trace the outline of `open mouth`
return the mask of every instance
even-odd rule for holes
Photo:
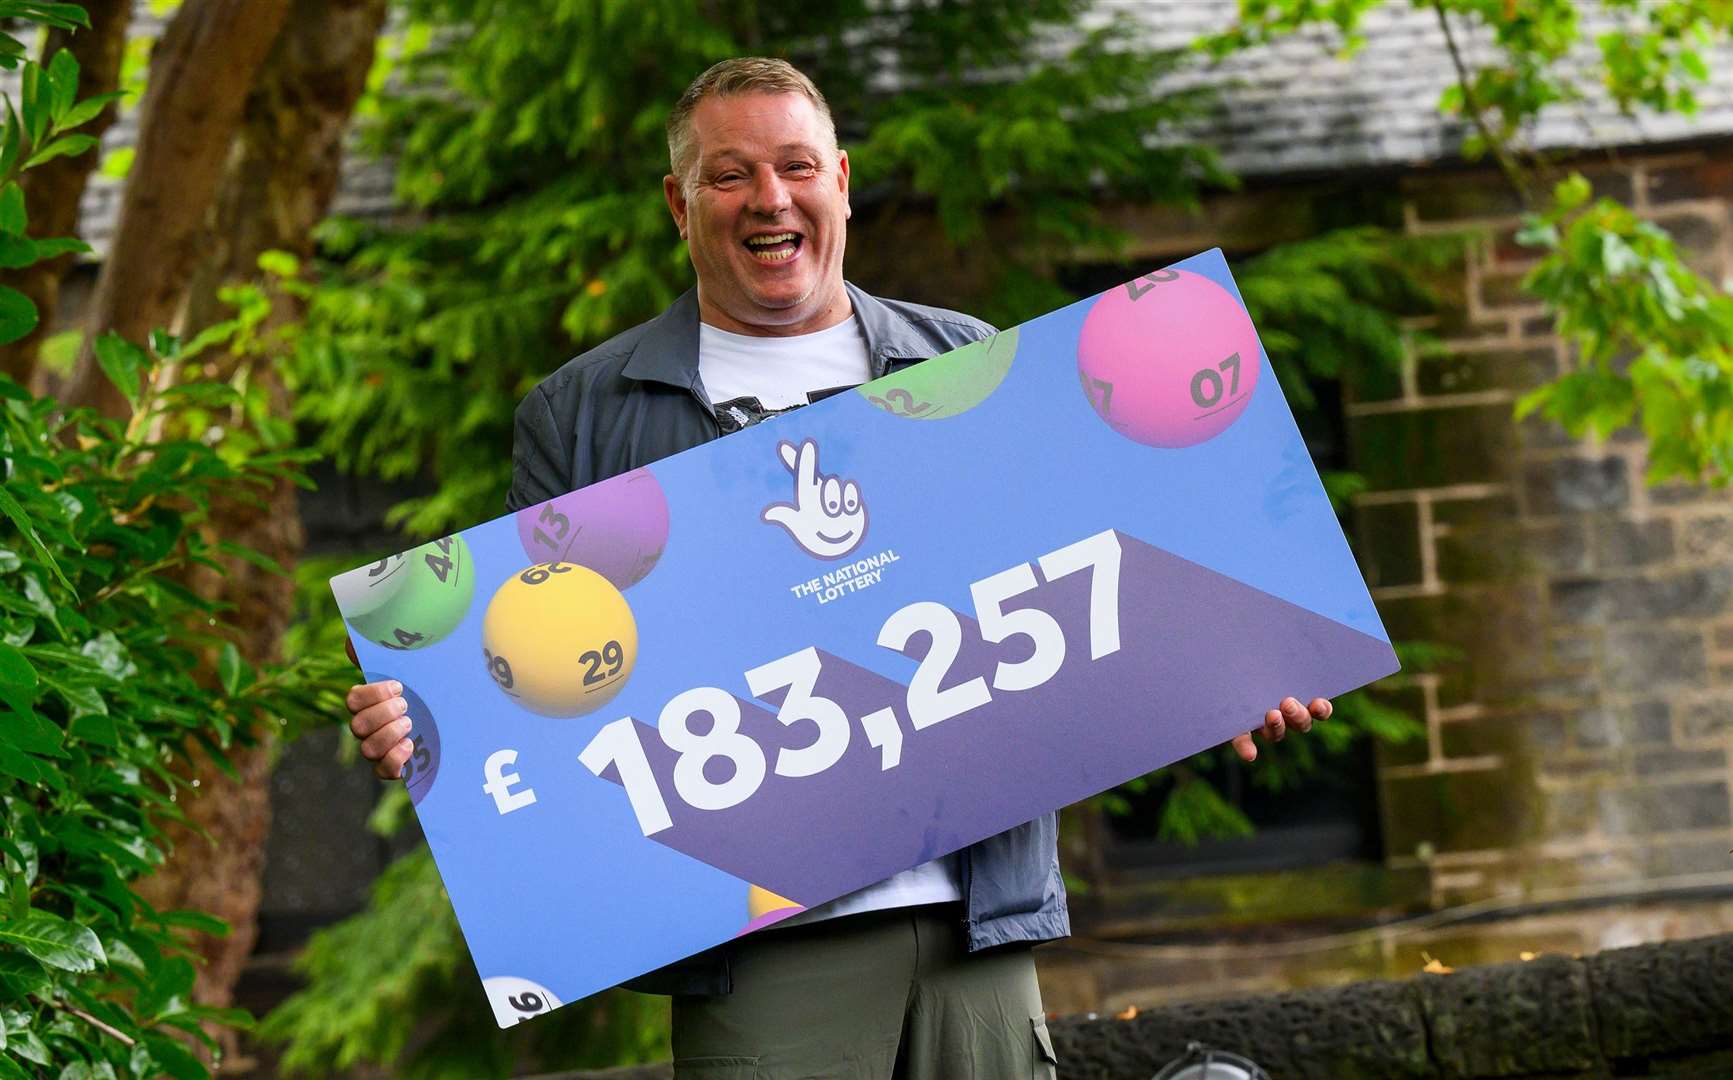
[[[748,237],[743,244],[756,260],[769,264],[784,262],[792,258],[799,251],[804,239],[795,232],[781,232],[760,234]]]

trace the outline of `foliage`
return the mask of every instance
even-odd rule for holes
[[[281,1064],[288,1074],[322,1075],[365,1062],[391,1062],[392,1075],[410,1079],[515,1075],[526,1063],[581,1068],[655,1059],[665,1054],[668,1020],[666,999],[619,990],[502,1033],[497,1029],[430,854],[423,848],[396,861],[375,883],[365,912],[315,934],[295,965],[319,990],[296,995],[266,1019],[261,1035],[291,1042]]]
[[[1588,183],[1578,174],[1551,185],[1551,204],[1542,206],[1536,193],[1557,170],[1525,137],[1543,110],[1585,100],[1592,88],[1581,81],[1584,70],[1598,72],[1600,90],[1622,111],[1696,112],[1695,86],[1708,81],[1705,47],[1733,35],[1733,4],[1695,0],[1600,0],[1615,27],[1595,37],[1600,63],[1587,67],[1568,62],[1585,48],[1584,4],[1574,0],[1409,0],[1413,7],[1436,14],[1459,77],[1441,96],[1439,110],[1471,120],[1474,130],[1461,149],[1470,160],[1490,153],[1512,186],[1535,211],[1528,219],[1524,239],[1545,249],[1544,262],[1523,283],[1525,290],[1547,304],[1562,336],[1582,349],[1582,368],[1522,399],[1519,414],[1540,410],[1578,436],[1591,431],[1602,436],[1639,421],[1651,447],[1650,481],[1676,478],[1724,485],[1733,451],[1733,396],[1728,393],[1727,296],[1689,267],[1665,235],[1610,199],[1587,206]],[[1219,56],[1317,23],[1334,25],[1349,52],[1363,44],[1362,19],[1386,0],[1241,0],[1237,26],[1200,44]],[[1492,40],[1496,59],[1476,68],[1466,63],[1461,42],[1467,34]]]
[[[979,314],[1019,322],[1070,298],[1047,284],[1028,288],[1046,245],[1107,237],[1094,206],[1103,193],[1182,203],[1217,172],[1207,151],[1154,138],[1195,109],[1196,95],[1159,96],[1150,88],[1173,58],[1125,47],[1111,28],[1084,36],[1062,55],[1040,60],[1031,44],[1076,19],[1082,0],[984,1],[953,12],[922,5],[891,9],[857,0],[728,8],[686,0],[557,0],[406,0],[406,27],[382,52],[379,92],[361,109],[368,146],[395,154],[398,198],[425,212],[410,229],[333,220],[321,230],[327,280],[314,297],[295,371],[302,413],[339,466],[392,479],[431,478],[437,491],[398,507],[393,518],[420,535],[448,531],[494,511],[509,483],[510,415],[523,394],[567,357],[657,313],[691,283],[691,271],[657,183],[668,167],[662,132],[668,109],[692,76],[717,59],[743,51],[791,55],[828,91],[854,168],[856,209],[911,200],[935,204],[950,248],[980,243],[991,216],[1003,276],[1026,287],[988,291],[1021,299]],[[898,94],[871,93],[885,70],[899,72]]]
[[[1560,184],[1553,210],[1532,220],[1522,239],[1549,253],[1525,278],[1524,287],[1556,311],[1560,334],[1576,346],[1579,365],[1553,382],[1535,389],[1518,403],[1519,416],[1537,410],[1578,436],[1591,432],[1602,437],[1638,419],[1649,440],[1649,480],[1704,477],[1719,485],[1733,479],[1733,298],[1715,290],[1683,266],[1669,235],[1609,198],[1590,203],[1589,184],[1579,176]]]
[[[189,1001],[196,970],[187,932],[226,933],[223,923],[198,911],[156,911],[130,887],[167,858],[166,823],[184,820],[182,766],[205,754],[222,766],[230,748],[254,742],[262,729],[326,718],[337,702],[315,688],[331,683],[331,670],[313,665],[256,670],[240,658],[220,609],[186,584],[195,567],[221,571],[223,559],[262,557],[209,535],[203,524],[213,497],[240,498],[295,474],[302,456],[215,425],[217,418],[245,423],[257,402],[244,388],[199,380],[190,362],[204,346],[244,343],[255,320],[243,313],[187,348],[163,334],[147,350],[111,335],[97,342],[98,360],[134,406],[129,418],[113,419],[61,408],[0,377],[0,885],[0,1077],[206,1077],[206,1068],[187,1046],[192,1038],[216,1049],[203,1024],[248,1024],[245,1012],[201,1007]],[[78,66],[64,49],[43,66],[25,59],[22,42],[0,32],[0,66],[22,67],[20,108],[8,102],[0,144],[0,259],[13,268],[84,246],[70,239],[29,240],[18,173],[55,156],[87,152],[94,142],[72,130],[94,118],[107,96],[76,101]],[[87,25],[82,10],[71,5],[0,2],[0,18],[64,27]],[[15,340],[36,324],[36,311],[19,293],[0,288],[0,339]]]

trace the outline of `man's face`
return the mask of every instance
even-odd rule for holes
[[[665,195],[681,233],[687,240],[698,279],[702,318],[707,322],[735,332],[759,334],[796,334],[821,329],[840,321],[850,311],[841,273],[849,206],[847,156],[835,150],[812,103],[801,94],[752,94],[707,97],[695,109],[690,120],[698,159],[689,194],[674,176],[665,177]]]

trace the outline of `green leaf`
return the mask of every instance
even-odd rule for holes
[[[159,913],[159,919],[164,925],[188,929],[218,937],[227,937],[231,932],[231,927],[225,920],[205,912],[184,909]]]
[[[96,118],[108,104],[124,97],[124,92],[116,91],[92,96],[77,103],[68,113],[61,123],[63,129],[74,129]]]
[[[21,650],[0,641],[0,686],[28,695],[37,687],[37,676],[34,667]]]
[[[123,180],[127,178],[136,156],[136,148],[131,146],[122,146],[114,149],[106,154],[98,168],[99,174],[110,179]]]
[[[136,409],[142,397],[142,376],[149,366],[149,361],[143,351],[115,332],[109,331],[96,340],[95,349],[97,360],[105,375],[121,392],[129,403]]]
[[[36,328],[39,319],[39,313],[33,301],[28,297],[14,288],[0,285],[0,345],[10,344],[23,338]]]
[[[3,131],[0,135],[0,175],[10,175],[14,168],[22,145],[22,124],[13,107],[10,95],[4,95],[4,102],[6,110]],[[22,232],[22,227],[12,231]]]
[[[0,952],[0,988],[6,991],[5,997],[21,998],[40,991],[49,984],[50,977],[48,972],[39,961],[17,952]]]
[[[5,233],[0,233],[0,267],[14,269],[28,266],[39,260],[39,251],[37,243],[28,237]]]
[[[62,48],[53,56],[46,69],[51,88],[50,107],[53,120],[56,127],[62,126],[75,101],[79,77],[79,64],[70,49]]]
[[[153,1033],[146,1033],[144,1041],[155,1063],[176,1080],[209,1080],[210,1074],[202,1063],[179,1042],[171,1038]]]
[[[219,679],[226,693],[231,697],[235,695],[239,687],[242,665],[238,650],[232,642],[225,642],[220,652],[218,666]]]
[[[60,156],[79,156],[98,143],[98,139],[94,136],[83,134],[70,134],[53,140],[41,149],[32,154],[25,164],[25,168],[34,167]]]
[[[25,511],[22,507],[4,487],[0,487],[0,512],[9,518],[30,543],[37,553],[49,567],[64,587],[76,596],[76,591],[64,575],[57,561],[43,543]]]
[[[56,724],[38,714],[33,710],[25,711],[0,713],[0,742],[25,752],[61,758],[70,756],[63,746],[64,734]]]
[[[300,269],[300,260],[290,252],[273,249],[261,253],[257,261],[259,269],[269,275],[284,278],[293,278],[299,275]]]
[[[106,963],[106,957],[99,940],[89,928],[45,913],[37,912],[22,920],[0,922],[0,941],[11,944],[48,966],[72,972],[89,972]]]
[[[23,1067],[17,1064],[9,1054],[0,1055],[0,1080],[32,1080],[31,1073],[25,1071]]]

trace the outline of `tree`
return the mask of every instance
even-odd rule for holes
[[[248,93],[212,206],[211,225],[184,300],[184,329],[193,335],[234,324],[226,298],[240,284],[259,282],[261,259],[292,281],[298,263],[311,255],[311,228],[325,216],[336,188],[349,117],[366,81],[385,10],[385,0],[295,0]],[[169,830],[176,853],[141,889],[157,907],[194,908],[214,913],[228,923],[228,933],[197,938],[202,960],[194,995],[203,1005],[226,1006],[256,940],[265,844],[270,824],[269,773],[275,750],[268,730],[252,745],[227,757],[196,762],[192,777],[197,796],[186,799],[187,822]],[[294,566],[304,543],[293,482],[283,476],[256,499],[214,498],[203,530],[209,539],[238,544],[265,557],[262,561],[230,556],[194,575],[191,584],[250,630],[238,643],[242,658],[257,665],[275,661],[293,611],[294,580],[273,568]],[[293,444],[289,397],[279,374],[281,333],[301,316],[300,291],[281,287],[270,290],[257,327],[241,340],[263,347],[213,351],[203,365],[208,377],[236,387],[245,395],[247,421],[227,424],[226,443],[233,451],[278,452]]]
[[[109,333],[93,346],[99,366],[125,404],[118,418],[63,406],[0,374],[0,643],[0,1077],[99,1076],[201,1078],[210,1074],[181,1040],[190,1035],[217,1047],[201,1026],[245,1023],[246,1015],[191,1002],[196,967],[188,959],[187,932],[222,933],[224,923],[204,912],[154,907],[135,886],[169,855],[165,824],[186,819],[178,801],[193,789],[172,766],[200,754],[221,761],[273,727],[321,720],[335,707],[330,664],[255,667],[242,659],[222,607],[183,587],[185,575],[222,557],[263,558],[202,529],[215,499],[240,499],[292,477],[304,455],[210,444],[198,419],[203,409],[239,409],[245,402],[234,386],[198,378],[194,364],[203,349],[242,342],[253,325],[244,315],[185,346],[170,334],[154,333],[148,349]],[[61,155],[87,153],[95,143],[74,130],[94,118],[108,98],[77,99],[79,67],[64,48],[40,63],[24,62],[20,108],[8,101],[0,131],[0,248],[17,268],[84,247],[76,241],[29,234],[20,176]],[[2,0],[0,18],[67,30],[89,23],[76,5]],[[0,285],[0,342],[16,342],[36,324],[36,309],[20,292]],[[0,31],[0,65],[17,67],[23,43]],[[200,678],[199,657],[216,657],[209,679]]]
[[[99,142],[120,108],[108,98],[117,91],[132,6],[131,0],[89,0],[84,6],[91,24],[79,33],[52,26],[47,31],[41,53],[44,62],[64,49],[78,66],[82,91],[100,112],[87,123],[77,126],[79,136]],[[88,152],[60,156],[25,174],[20,181],[31,222],[31,236],[41,238],[73,235],[77,222],[78,210],[97,156]],[[0,348],[0,371],[22,385],[31,385],[41,338],[53,321],[58,303],[59,284],[70,264],[71,252],[57,257],[10,269],[0,279],[29,298],[39,312],[38,326],[23,338]]]
[[[1567,59],[1584,46],[1584,5],[1574,0],[1409,0],[1436,18],[1459,77],[1439,100],[1440,111],[1466,118],[1473,127],[1461,150],[1471,160],[1489,155],[1532,213],[1520,239],[1544,255],[1522,284],[1553,313],[1560,336],[1577,347],[1580,365],[1518,401],[1518,416],[1539,411],[1577,437],[1639,424],[1649,442],[1649,480],[1685,479],[1721,486],[1733,480],[1733,298],[1688,268],[1665,233],[1642,222],[1616,199],[1591,199],[1589,182],[1528,142],[1525,134],[1542,111],[1597,91]],[[1619,25],[1592,42],[1599,55],[1599,89],[1623,110],[1692,113],[1698,108],[1692,87],[1709,79],[1703,47],[1733,35],[1733,5],[1695,0],[1601,0],[1600,9]],[[1349,51],[1361,43],[1360,21],[1385,0],[1241,0],[1239,25],[1204,44],[1219,54],[1322,22],[1335,26]],[[1471,28],[1496,45],[1495,60],[1474,68],[1466,62],[1460,42]]]
[[[291,0],[186,0],[153,53],[152,70],[141,112],[135,159],[123,197],[119,219],[85,319],[86,337],[65,396],[70,404],[92,406],[111,416],[126,410],[127,398],[103,375],[93,344],[109,330],[138,341],[154,327],[172,325],[204,237],[203,220],[222,175],[250,88],[282,25]]]

